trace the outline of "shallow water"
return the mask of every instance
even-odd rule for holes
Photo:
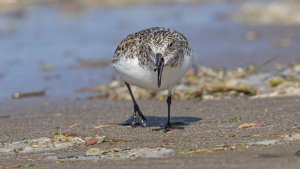
[[[212,4],[183,5],[176,4],[160,5],[143,5],[114,8],[96,8],[74,12],[67,12],[63,9],[46,6],[34,6],[17,12],[5,13],[0,14],[0,98],[5,99],[11,98],[12,93],[16,91],[28,92],[43,89],[47,89],[46,95],[50,97],[60,97],[75,98],[83,96],[73,91],[81,87],[92,86],[99,84],[109,83],[115,72],[109,67],[85,68],[78,65],[80,59],[110,59],[113,55],[117,44],[128,34],[148,27],[157,26],[169,27],[184,33],[190,41],[198,64],[204,64],[210,66],[227,67],[244,66],[263,62],[276,54],[285,55],[277,61],[286,63],[297,59],[299,51],[295,46],[299,45],[299,37],[295,40],[293,48],[280,48],[272,46],[271,42],[273,38],[281,38],[285,30],[297,30],[297,27],[277,26],[249,26],[241,25],[232,19],[231,14],[239,9],[240,4],[234,3],[225,4],[221,3]],[[257,31],[262,35],[258,41],[251,41],[245,40],[245,33],[252,30]]]

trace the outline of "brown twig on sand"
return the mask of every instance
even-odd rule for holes
[[[46,90],[44,88],[43,90],[30,92],[17,92],[13,93],[12,98],[15,99],[19,99],[29,97],[44,96],[46,94]]]

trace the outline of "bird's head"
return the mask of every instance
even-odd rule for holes
[[[151,58],[152,62],[155,63],[154,71],[157,72],[157,84],[159,88],[161,85],[162,73],[165,67],[175,67],[180,64],[184,57],[184,52],[183,54],[184,48],[184,42],[178,38],[163,38],[165,39],[155,41],[151,43],[150,48],[152,49],[153,53],[152,57]]]

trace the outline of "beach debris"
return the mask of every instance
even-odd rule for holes
[[[13,93],[12,98],[15,99],[19,99],[28,97],[32,97],[43,96],[46,94],[46,90],[44,88],[43,90],[28,92],[17,92]]]
[[[272,140],[267,140],[252,142],[248,143],[248,145],[252,145],[259,146],[259,145],[266,146],[275,145],[280,143],[280,140],[278,139],[270,139]]]
[[[269,84],[273,87],[275,87],[285,82],[286,80],[282,77],[278,76],[280,77],[274,77],[269,80]]]
[[[23,166],[20,164],[16,163],[14,164],[0,164],[0,169],[9,169],[20,168]]]
[[[272,78],[269,80],[269,84],[273,87],[275,87],[286,82],[289,82],[294,83],[292,82],[299,83],[300,81],[300,77],[293,76],[289,76],[284,75],[280,76],[276,76]]]
[[[86,137],[85,140],[85,145],[93,145],[97,143],[99,141],[95,139],[94,139],[91,137]]]
[[[80,126],[80,124],[78,123],[74,123],[70,125],[69,124],[69,128],[75,128]]]
[[[96,125],[92,127],[95,129],[104,128],[113,126],[110,124],[102,124],[100,125]]]
[[[249,128],[253,128],[257,126],[257,124],[255,123],[243,123],[239,125],[238,128],[243,129]]]
[[[284,140],[293,141],[300,141],[300,133],[293,133],[295,134],[291,134],[285,135],[283,136]]]
[[[178,100],[199,99],[205,100],[210,99],[229,98],[233,97],[246,96],[254,98],[284,96],[289,96],[300,95],[300,71],[296,71],[299,63],[291,64],[293,65],[282,66],[284,69],[266,72],[260,72],[260,70],[280,56],[273,56],[268,60],[256,66],[250,65],[249,67],[243,68],[224,69],[220,68],[216,69],[200,66],[194,70],[189,70],[179,85],[174,88],[173,98]],[[110,84],[82,88],[75,90],[78,92],[97,93],[97,95],[88,97],[88,99],[98,99],[121,100],[131,100],[126,87],[123,83],[117,80],[113,80]],[[154,92],[150,92],[140,88],[132,86],[132,90],[135,94],[135,97],[139,99],[150,99],[165,100],[167,96],[167,91]]]
[[[46,160],[62,161],[87,160],[105,160],[109,159],[114,160],[135,159],[140,158],[161,158],[171,156],[175,150],[158,147],[159,148],[149,148],[145,147],[147,148],[141,148],[125,149],[121,149],[113,148],[115,149],[102,150],[98,148],[92,148],[87,150],[85,155],[75,156],[67,156],[63,157],[53,156],[46,157]]]
[[[186,154],[201,153],[208,153],[213,152],[224,151],[231,150],[235,149],[235,146],[221,146],[223,147],[219,147],[205,148],[195,149],[184,151],[186,150],[182,151],[177,151],[176,154]]]
[[[146,158],[160,158],[169,156],[175,151],[171,149],[161,148],[162,147],[154,148],[149,148],[145,147],[147,148],[141,148],[125,149],[121,150],[117,149],[107,150],[109,151],[104,152],[105,156],[101,156],[101,158],[107,159],[116,158],[116,157],[120,159],[127,159]]]
[[[0,155],[14,154],[27,153],[34,153],[39,152],[50,151],[68,148],[73,146],[78,143],[81,143],[81,138],[79,137],[71,137],[65,136],[64,140],[56,138],[49,138],[45,137],[36,139],[31,139],[9,143],[3,143],[0,147]]]
[[[108,143],[112,144],[111,145],[121,142],[130,142],[130,140],[114,139],[105,138],[103,142]]]
[[[83,155],[77,156],[71,155],[69,156],[49,156],[45,158],[45,160],[50,161],[96,161],[100,159],[98,156],[89,156]]]
[[[217,152],[221,151],[234,150],[242,148],[248,148],[251,146],[270,146],[278,144],[284,143],[284,140],[296,141],[300,138],[298,138],[300,135],[299,133],[297,134],[285,135],[283,138],[279,139],[273,139],[265,140],[250,142],[245,142],[232,145],[223,145],[219,147],[205,148],[194,149],[190,150],[176,151],[175,154],[184,154],[203,153]],[[258,134],[253,134],[251,137],[259,138],[262,135]],[[248,137],[251,135],[249,135],[245,136]],[[300,154],[300,149],[299,151],[299,156]]]
[[[87,137],[83,139],[83,138],[75,134],[64,134],[60,132],[54,134],[54,136],[50,138],[49,137],[45,137],[34,139],[28,139],[20,141],[17,141],[9,143],[2,143],[0,146],[0,155],[18,154],[21,153],[35,153],[39,152],[52,151],[61,149],[65,149],[77,145],[83,145],[81,144],[89,145],[93,145],[99,143],[97,144],[104,142],[105,138],[105,136],[99,136],[99,135]]]
[[[90,149],[86,150],[86,156],[96,156],[101,154],[102,153],[100,149],[98,148],[88,148]]]
[[[105,136],[101,136],[97,135],[95,137],[91,136],[87,137],[85,137],[85,145],[88,145],[86,146],[90,145],[94,145],[95,144],[104,142],[104,141],[106,137]]]

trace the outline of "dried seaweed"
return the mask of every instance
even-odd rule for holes
[[[278,72],[271,71],[267,73],[260,73],[260,69],[267,65],[279,56],[274,56],[265,62],[255,66],[252,65],[245,68],[221,69],[216,69],[200,66],[195,69],[188,71],[185,76],[178,85],[174,87],[173,98],[178,100],[197,99],[212,99],[226,97],[234,97],[242,96],[263,97],[285,96],[296,95],[300,95],[300,74],[298,70],[299,64],[295,64],[285,68]],[[88,99],[98,99],[121,100],[131,100],[126,87],[121,81],[113,80],[110,84],[91,87],[87,87],[76,90],[76,92],[82,92],[97,93],[97,95],[88,97]],[[136,98],[141,99],[151,99],[164,100],[167,96],[167,91],[153,92],[133,86],[132,90]]]

